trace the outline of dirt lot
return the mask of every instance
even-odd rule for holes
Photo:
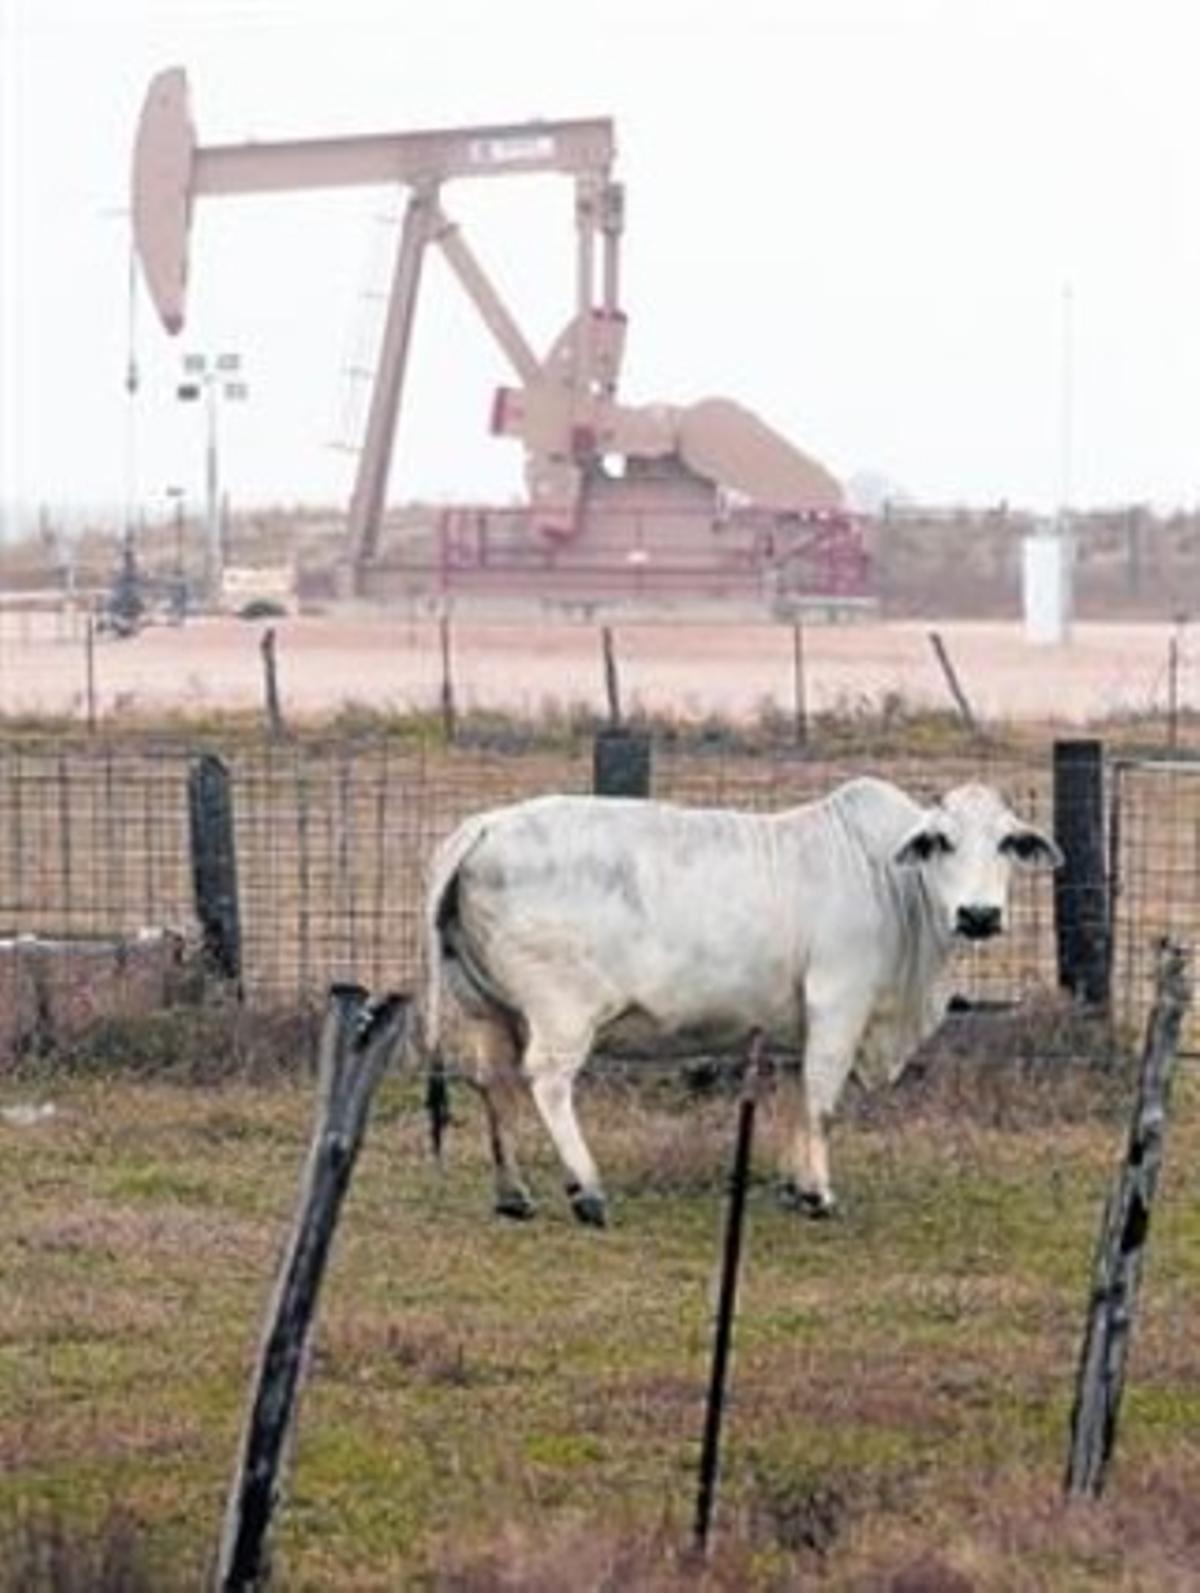
[[[958,622],[939,627],[976,712],[989,718],[1077,723],[1165,707],[1170,625],[1080,623],[1067,647],[1031,647],[1018,624]],[[790,711],[793,693],[793,633],[784,626],[617,626],[623,690],[629,706],[699,718],[713,713],[746,721],[770,700]],[[379,708],[433,708],[439,699],[440,665],[438,630],[432,623],[363,618],[312,617],[279,621],[279,670],[285,710],[306,716],[356,703]],[[256,706],[262,701],[261,625],[227,618],[149,629],[132,641],[99,640],[95,668],[97,706],[101,715]],[[463,624],[453,628],[454,673],[460,707],[503,708],[525,714],[603,701],[598,630],[584,624]],[[913,706],[949,707],[950,699],[923,622],[806,625],[804,642],[807,703],[811,711],[877,706],[891,692]],[[0,617],[0,712],[82,714],[86,700],[86,661],[80,623],[8,613]],[[1181,645],[1180,705],[1193,702],[1196,657],[1185,631]]]

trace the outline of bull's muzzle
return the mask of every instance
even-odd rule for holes
[[[990,939],[1002,931],[1002,909],[997,906],[963,905],[956,910],[955,932],[965,938],[973,941]]]

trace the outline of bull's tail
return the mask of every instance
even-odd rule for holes
[[[425,1107],[428,1115],[431,1147],[435,1158],[440,1159],[447,1128],[451,1120],[447,1070],[440,1045],[431,1047],[428,1043],[424,1014],[419,1004],[414,1004],[405,1036],[404,1064],[415,1073],[423,1072],[425,1077]]]
[[[448,931],[457,909],[458,872],[465,858],[485,833],[482,821],[478,818],[466,821],[441,845],[432,862],[426,899],[425,940],[427,981],[422,1040],[427,1079],[425,1102],[429,1120],[430,1140],[435,1157],[440,1158],[447,1128],[451,1123],[448,1074],[441,1046],[442,1002],[447,962],[455,956],[448,943]]]
[[[440,1047],[430,1053],[428,1059],[425,1104],[429,1122],[430,1144],[435,1159],[440,1161],[446,1132],[451,1122],[449,1089],[444,1061]]]
[[[425,1043],[430,1056],[438,1051],[441,1036],[442,998],[447,963],[456,956],[447,936],[457,914],[458,875],[463,862],[485,833],[482,816],[466,820],[441,846],[432,861],[426,898],[425,938],[426,958]]]

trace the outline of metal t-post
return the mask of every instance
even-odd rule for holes
[[[755,1114],[765,1069],[762,1033],[756,1031],[752,1040],[739,1103],[737,1132],[730,1176],[713,1349],[703,1435],[692,1551],[701,1558],[707,1554],[717,1491],[721,1443],[741,1255],[746,1194],[749,1181]]]

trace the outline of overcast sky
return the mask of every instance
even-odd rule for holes
[[[123,502],[128,412],[124,391],[130,149],[144,90],[157,69],[185,65],[200,144],[536,118],[613,115],[628,200],[623,294],[631,325],[621,395],[633,403],[735,397],[843,475],[877,471],[922,500],[1053,506],[1065,488],[1078,504],[1139,500],[1191,504],[1200,499],[1200,103],[1194,86],[1200,29],[1188,0],[1108,4],[1101,0],[735,0],[430,0],[429,5],[287,0],[0,0],[0,500],[59,506]],[[234,501],[345,502],[351,460],[337,449],[348,363],[359,357],[393,240],[394,192],[202,199],[193,219],[188,328],[170,340],[144,298],[137,305],[136,485],[138,501],[157,516],[169,484],[202,496],[202,417],[173,396],[184,350],[239,351],[251,396],[223,414],[222,468]],[[440,258],[427,274],[390,497],[505,499],[520,490],[520,446],[487,435],[492,390],[509,372]],[[443,196],[538,348],[548,345],[571,313],[573,231],[570,184],[563,178],[450,185]],[[1063,450],[1064,370],[1072,370],[1072,448]]]

